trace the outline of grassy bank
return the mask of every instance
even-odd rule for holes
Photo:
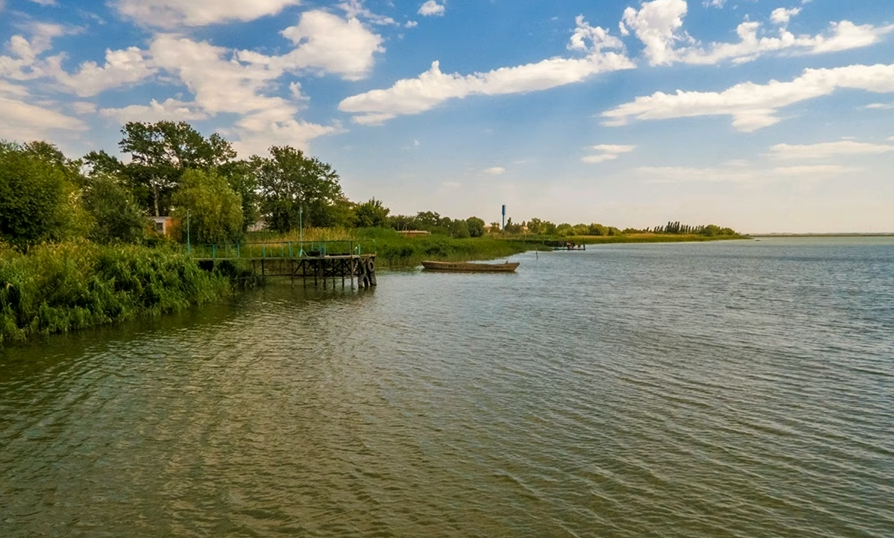
[[[70,331],[148,315],[152,316],[181,310],[189,306],[217,300],[231,292],[227,277],[202,271],[195,262],[177,251],[136,246],[99,246],[88,242],[36,245],[25,254],[0,244],[0,344],[21,341],[31,336]]]
[[[411,267],[419,265],[422,260],[466,261],[473,260],[488,260],[510,256],[534,249],[532,245],[523,241],[488,237],[457,239],[442,235],[431,235],[409,238],[391,229],[370,228],[358,230],[358,238],[366,249],[372,249],[376,252],[379,264],[389,267]]]
[[[610,236],[575,236],[567,239],[576,243],[593,244],[632,243],[665,243],[688,242],[699,242],[729,240],[750,239],[750,237],[739,235],[727,235],[707,236],[696,234],[666,234],[642,233],[640,234],[634,234]]]

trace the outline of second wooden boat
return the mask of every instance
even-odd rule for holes
[[[514,272],[520,263],[517,262],[505,262],[501,264],[488,264],[480,263],[458,262],[422,261],[424,269],[432,271],[467,272]]]

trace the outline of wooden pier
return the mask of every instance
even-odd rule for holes
[[[260,243],[223,246],[209,245],[191,249],[191,253],[202,268],[209,270],[220,269],[226,265],[227,269],[244,274],[243,278],[257,278],[280,277],[302,280],[305,285],[313,281],[314,286],[335,287],[340,279],[343,288],[350,284],[352,290],[355,285],[361,289],[376,286],[376,253],[361,253],[360,245],[345,241],[309,243],[305,245],[295,242]]]

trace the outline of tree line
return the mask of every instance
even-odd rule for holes
[[[217,133],[205,137],[186,122],[160,121],[155,123],[129,122],[121,130],[122,137],[118,145],[123,159],[101,151],[92,151],[78,159],[71,159],[49,142],[12,143],[0,141],[0,240],[19,246],[84,237],[99,243],[139,243],[154,239],[148,232],[148,217],[171,217],[182,225],[174,234],[182,237],[188,216],[190,238],[197,243],[230,243],[242,240],[249,229],[262,218],[267,229],[284,234],[300,227],[375,227],[424,231],[459,238],[479,237],[487,233],[560,236],[583,235],[609,236],[638,232],[716,235],[734,235],[733,230],[712,225],[693,227],[673,223],[647,230],[623,229],[597,224],[557,224],[536,218],[515,224],[510,217],[503,228],[495,221],[488,226],[481,218],[453,219],[428,210],[412,215],[395,215],[378,199],[356,204],[344,196],[337,173],[331,165],[290,146],[272,146],[267,157],[255,156],[240,160],[231,143]]]

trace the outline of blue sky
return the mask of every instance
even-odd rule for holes
[[[502,203],[516,222],[533,218],[642,228],[673,220],[727,225],[746,232],[894,231],[894,2],[887,0],[658,0],[652,1],[416,0],[412,1],[208,0],[0,0],[0,139],[21,141],[44,138],[75,158],[95,148],[115,152],[124,121],[186,120],[205,133],[221,132],[245,158],[272,145],[295,145],[334,165],[348,197],[359,202],[375,196],[398,214],[429,210],[454,217],[480,216],[489,222],[498,220]]]

